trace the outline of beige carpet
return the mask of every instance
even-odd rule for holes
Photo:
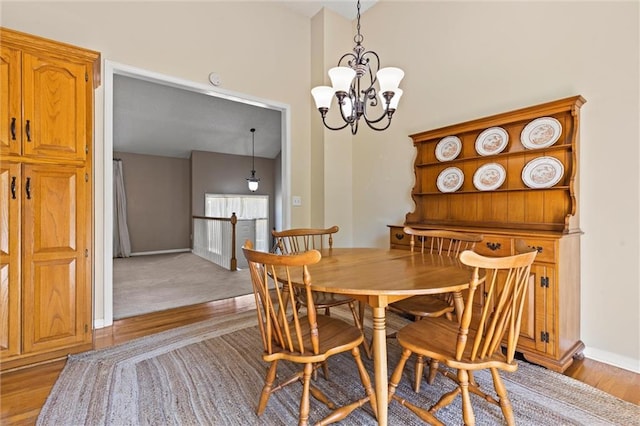
[[[252,288],[248,269],[241,271],[230,271],[191,253],[179,253],[139,256],[127,258],[117,258],[113,260],[113,319],[120,319],[167,309],[234,297],[251,293]]]
[[[260,356],[262,351],[255,311],[217,318],[139,339],[122,345],[70,357],[41,412],[37,424],[45,425],[296,425],[301,386],[295,383],[272,396],[263,415],[259,418],[254,413],[266,370]],[[573,379],[521,361],[518,372],[503,375],[514,409],[516,424],[527,426],[591,425],[635,425],[640,417],[640,407],[618,399]],[[315,383],[339,405],[364,395],[350,354],[342,354],[331,358],[329,381],[320,375]],[[444,391],[451,389],[451,383],[440,375],[432,386],[423,381],[420,395],[414,393],[409,384],[413,366],[411,361],[405,369],[405,375],[398,388],[398,394],[419,405],[432,405]],[[500,410],[472,395],[478,425],[504,425]],[[389,425],[422,425],[421,420],[394,401],[389,408]],[[452,405],[437,412],[438,417],[448,425],[461,425],[460,397]],[[357,410],[340,424],[346,425],[376,425],[370,407]],[[328,411],[325,406],[312,399],[310,417],[312,424],[324,417]],[[389,341],[389,364],[392,368],[397,362],[400,351],[394,339]],[[481,387],[490,388],[491,377],[482,371],[475,376]],[[402,325],[404,321],[393,315],[389,321],[390,332]],[[291,370],[284,361],[279,367],[280,377],[287,377]],[[331,315],[348,317],[335,308]],[[372,362],[365,359],[366,367],[372,372]]]

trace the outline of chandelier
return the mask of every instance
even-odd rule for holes
[[[381,131],[388,128],[403,91],[397,87],[404,76],[404,71],[398,68],[392,67],[380,68],[380,61],[377,52],[366,50],[362,44],[363,38],[360,32],[360,0],[357,1],[357,33],[354,37],[355,46],[352,52],[346,53],[339,59],[337,67],[331,68],[328,72],[332,86],[320,86],[313,88],[311,92],[322,118],[323,123],[329,130],[341,130],[350,125],[352,135],[357,133],[359,120],[362,118],[371,129]],[[326,122],[326,116],[334,96],[337,98],[343,123],[334,128]],[[371,117],[378,109],[378,103],[382,109],[378,117]],[[378,91],[374,86],[377,80],[379,87]]]
[[[250,130],[252,134],[252,164],[251,177],[246,179],[248,183],[248,188],[252,193],[258,190],[260,179],[255,177],[255,132],[256,128],[251,128]]]

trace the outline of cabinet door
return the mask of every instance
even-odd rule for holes
[[[0,169],[0,306],[0,359],[20,353],[20,313],[21,309],[20,302],[20,291],[21,287],[20,276],[20,216],[21,188],[20,165],[6,162],[2,162]]]
[[[30,54],[23,53],[23,93],[24,105],[23,128],[24,133],[23,152],[25,156],[82,160],[86,158],[87,136],[87,105],[91,100],[87,98],[87,73],[86,66],[61,60],[34,56]]]
[[[22,130],[21,99],[21,53],[17,50],[9,48],[5,46],[0,46],[0,151],[3,155],[14,154],[19,155],[21,152]]]
[[[23,173],[24,188],[23,217],[23,344],[25,353],[43,351],[91,341],[90,279],[88,275],[87,231],[87,210],[88,184],[85,180],[85,169],[71,166],[49,165],[24,166]]]
[[[555,331],[553,327],[554,304],[553,293],[550,288],[555,285],[555,268],[550,265],[534,263],[531,268],[528,292],[523,311],[521,331],[518,346],[546,354],[553,354],[555,345]]]

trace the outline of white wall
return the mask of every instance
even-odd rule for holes
[[[414,152],[409,134],[579,94],[588,100],[581,110],[581,194],[580,203],[582,236],[581,293],[581,328],[587,356],[640,372],[639,183],[639,2],[420,2],[382,1],[366,12],[361,21],[365,47],[376,50],[385,66],[399,66],[405,70],[404,94],[390,130],[383,133],[363,132],[354,139],[354,242],[359,245],[384,246],[387,242],[386,224],[403,222],[405,213],[414,209],[410,194],[415,179],[411,172]]]
[[[309,93],[311,85],[311,21],[271,2],[121,3],[44,2],[40,3],[2,2],[1,25],[101,51],[106,59],[206,84],[209,71],[221,74],[224,88],[292,105],[292,194],[303,196],[303,206],[292,209],[292,226],[309,225],[312,211],[310,141],[312,136],[324,144],[322,201],[325,222],[337,222],[346,232],[344,244],[385,247],[388,243],[387,224],[403,223],[405,213],[412,211],[413,159],[415,153],[408,134],[578,94],[588,99],[582,110],[581,169],[582,286],[582,337],[590,357],[640,371],[639,212],[640,195],[639,162],[639,26],[639,2],[411,2],[383,0],[362,15],[363,45],[380,53],[383,66],[400,65],[407,73],[402,85],[405,92],[390,130],[380,133],[363,128],[355,138],[318,129],[310,120],[319,120]],[[352,34],[343,42],[345,24],[333,15],[325,13],[324,29],[313,29],[322,36],[324,66],[352,47]],[[96,101],[96,256],[100,257],[102,209],[102,91],[98,89]],[[101,295],[101,270],[96,270],[96,297]],[[352,213],[335,213],[351,202]]]

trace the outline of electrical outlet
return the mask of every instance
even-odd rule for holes
[[[293,206],[300,206],[302,205],[302,201],[300,196],[293,196],[292,198],[292,202]]]

